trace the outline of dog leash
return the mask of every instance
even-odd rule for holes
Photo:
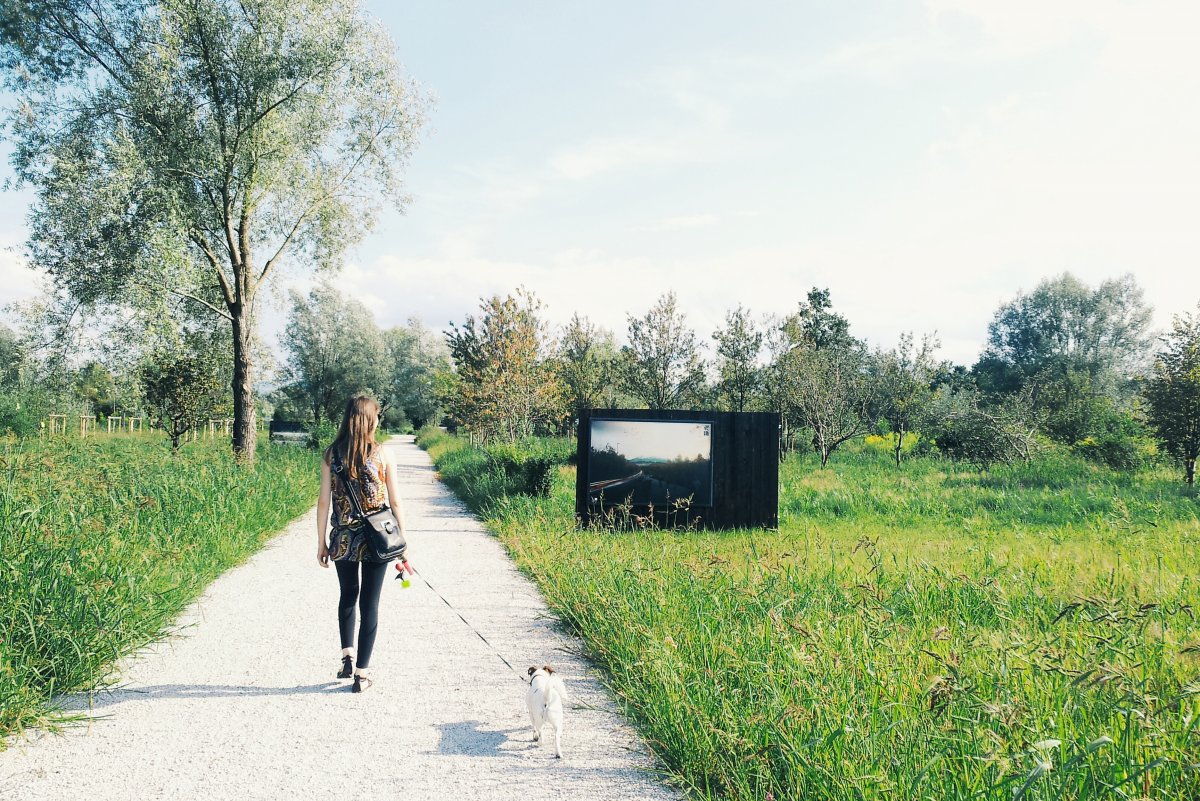
[[[475,627],[437,590],[420,574],[415,571],[407,560],[402,559],[395,564],[398,575],[394,578],[402,579],[405,571],[421,579],[427,588],[432,592],[496,655],[523,684],[528,683],[523,675],[513,667],[511,663],[504,657],[496,647],[492,645],[482,633]]]

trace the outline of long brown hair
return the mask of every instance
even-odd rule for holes
[[[326,461],[331,463],[333,451],[339,452],[350,478],[357,479],[367,460],[376,451],[375,435],[379,420],[380,404],[369,395],[358,394],[348,400],[338,434],[325,454]]]

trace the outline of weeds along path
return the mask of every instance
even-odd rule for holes
[[[388,443],[399,468],[414,567],[517,668],[550,662],[562,672],[570,693],[563,761],[555,760],[549,745],[532,743],[521,680],[419,579],[406,590],[389,576],[381,604],[379,636],[372,664],[376,685],[363,695],[349,693],[349,683],[333,678],[339,663],[335,574],[315,564],[314,511],[295,521],[248,563],[225,574],[180,618],[181,634],[125,662],[120,687],[91,697],[92,722],[63,736],[36,735],[0,753],[0,799],[298,799],[559,799],[664,799],[677,797],[652,771],[647,749],[614,710],[613,703],[578,653],[579,642],[560,632],[532,584],[517,572],[501,547],[437,480],[427,455],[407,436]],[[67,698],[67,705],[87,709],[88,698]]]

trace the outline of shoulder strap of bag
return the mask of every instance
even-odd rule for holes
[[[353,511],[358,519],[365,519],[363,512],[356,493],[350,481],[344,464],[341,459],[340,455],[336,449],[332,449],[331,466],[334,473],[338,475],[342,482],[344,487],[348,494]]]

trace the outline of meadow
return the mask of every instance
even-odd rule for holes
[[[427,430],[420,436],[448,483],[483,517],[604,669],[609,685],[673,778],[699,798],[774,799],[1175,799],[1200,797],[1200,590],[1197,585],[1200,501],[1168,467],[1119,473],[1062,453],[985,472],[935,456],[912,457],[897,469],[886,449],[860,446],[836,456],[824,470],[812,454],[793,454],[782,467],[779,531],[575,530],[573,467],[560,466],[546,496],[525,491],[484,452],[444,433]],[[568,444],[541,441],[531,448],[542,453],[568,453]]]
[[[234,463],[227,440],[187,443],[176,456],[160,434],[0,441],[0,666],[0,750],[9,736],[31,726],[55,728],[78,718],[55,709],[54,699],[61,694],[92,690],[110,678],[115,661],[165,634],[177,614],[223,571],[247,559],[272,535],[311,506],[317,490],[317,456],[311,450],[260,444],[255,466],[245,470]]]

